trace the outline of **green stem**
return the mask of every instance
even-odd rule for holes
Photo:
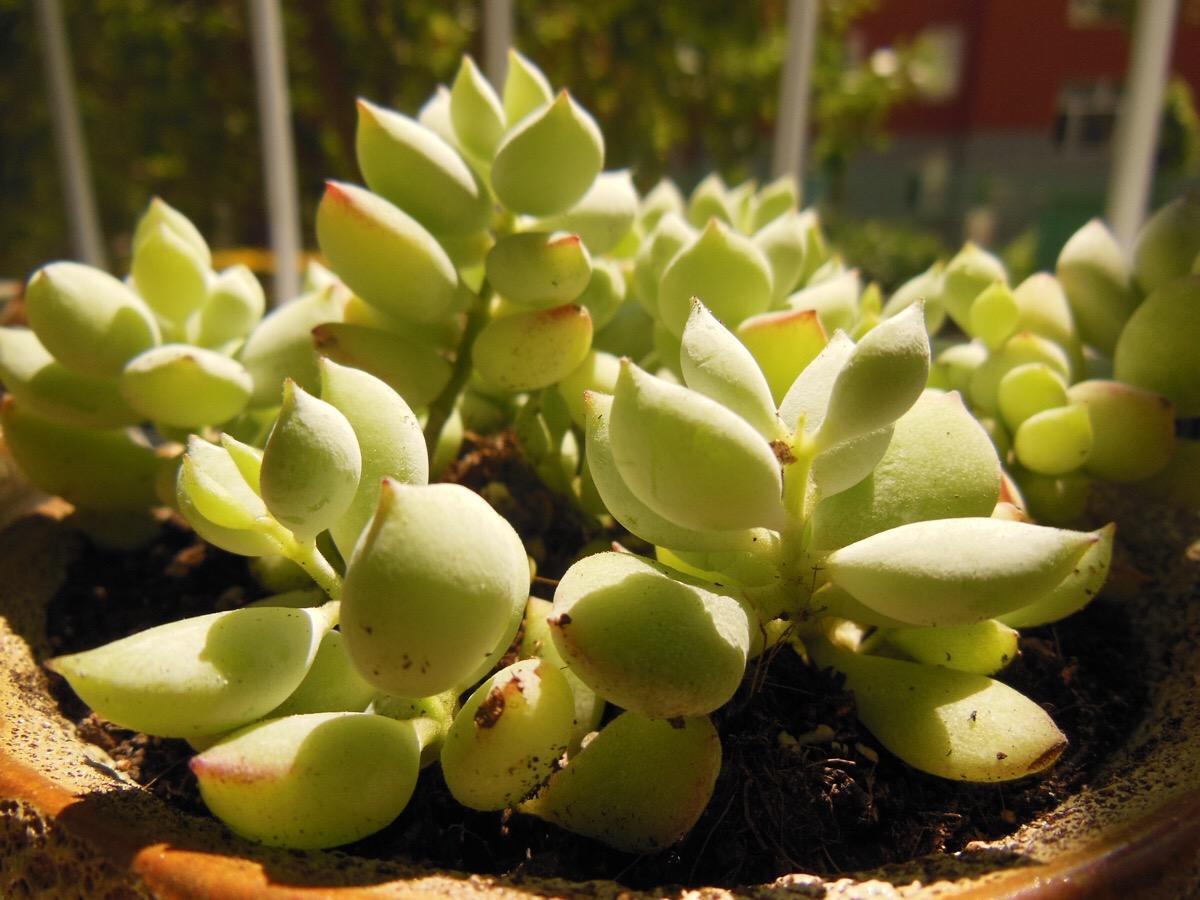
[[[809,478],[816,453],[816,445],[812,438],[804,435],[802,423],[792,441],[791,452],[795,460],[784,467],[784,504],[790,519],[801,527],[787,529],[787,531],[797,531],[802,529],[807,517],[809,493]]]
[[[320,607],[320,611],[324,614],[328,622],[328,627],[331,629],[338,625],[340,617],[340,601],[336,600],[329,600]]]
[[[467,312],[466,322],[456,354],[455,364],[450,379],[439,395],[430,403],[423,435],[431,457],[441,433],[472,372],[472,349],[475,340],[487,321],[491,291],[486,281],[481,286],[479,293]]]
[[[315,542],[293,542],[296,552],[289,555],[317,584],[334,602],[340,599],[342,587],[342,578],[316,547]]]
[[[293,533],[272,518],[263,517],[255,525],[260,531],[274,540],[278,545],[282,554],[300,566],[333,601],[340,600],[343,579],[317,548],[315,541],[298,541]]]

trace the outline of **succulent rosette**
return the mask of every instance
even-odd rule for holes
[[[452,444],[465,424],[483,430],[509,419],[516,395],[539,392],[568,376],[586,360],[596,326],[605,324],[625,299],[622,270],[605,256],[632,231],[638,198],[627,172],[603,173],[604,141],[591,116],[565,90],[555,94],[541,71],[512,51],[503,92],[496,93],[469,58],[465,58],[450,88],[440,88],[415,118],[360,99],[356,152],[365,187],[330,181],[316,214],[319,246],[348,299],[313,332],[320,354],[373,373],[394,387],[425,420],[429,440]]]
[[[50,262],[32,274],[24,294],[28,327],[0,327],[0,378],[7,393],[0,415],[7,445],[21,470],[32,483],[75,504],[83,514],[98,516],[143,511],[156,504],[155,479],[161,465],[151,443],[228,422],[240,415],[252,397],[252,375],[237,356],[244,339],[264,313],[263,287],[243,264],[217,273],[206,241],[183,214],[155,198],[139,221],[134,234],[131,271],[124,282],[95,267],[69,261]]]
[[[201,536],[225,550],[248,556],[280,555],[301,567],[320,588],[275,596],[246,608],[181,620],[49,662],[98,713],[124,726],[154,734],[186,738],[201,751],[191,764],[209,808],[239,834],[269,844],[301,848],[331,847],[366,835],[390,823],[408,803],[420,768],[437,760],[446,741],[451,788],[469,805],[514,803],[540,781],[571,738],[577,709],[565,676],[535,660],[509,668],[488,682],[513,695],[490,743],[472,745],[468,726],[455,726],[459,693],[486,676],[513,642],[525,612],[531,572],[517,534],[482,498],[458,485],[428,484],[428,456],[420,425],[405,401],[387,384],[368,373],[321,359],[316,395],[289,380],[263,450],[224,435],[216,442],[192,435],[175,480],[178,507]],[[527,771],[506,788],[497,787],[495,769],[524,747],[528,730],[541,726]],[[464,721],[472,722],[478,703],[467,702]]]
[[[859,717],[886,747],[913,766],[953,780],[998,781],[1026,776],[1050,765],[1066,744],[1063,736],[1041,707],[992,677],[1016,656],[1016,625],[1041,624],[1083,607],[1105,579],[1113,529],[1080,533],[997,516],[1002,470],[993,444],[956,393],[926,390],[930,349],[920,302],[882,321],[856,342],[838,330],[800,371],[777,403],[760,359],[775,360],[803,352],[808,335],[783,317],[748,347],[701,302],[693,301],[680,339],[680,385],[623,360],[613,393],[587,393],[587,464],[601,499],[621,526],[658,548],[658,561],[616,552],[586,557],[570,568],[557,589],[548,624],[557,651],[575,676],[604,699],[650,721],[703,720],[729,700],[740,683],[748,658],[787,622],[792,643],[815,663],[840,670],[857,697]],[[576,763],[570,762],[527,809],[590,834],[596,823],[649,814],[615,794],[603,812],[563,814],[553,800]],[[688,790],[712,790],[696,781]]]
[[[1200,249],[1195,199],[1184,197],[1166,206],[1150,219],[1139,235],[1131,256],[1124,254],[1103,222],[1092,219],[1069,239],[1059,255],[1056,273],[1036,273],[1014,287],[999,260],[970,244],[943,268],[939,296],[949,315],[971,341],[945,344],[936,355],[930,385],[959,390],[990,433],[1021,492],[1018,498],[1038,519],[1066,524],[1081,517],[1093,482],[1144,483],[1144,489],[1190,501],[1188,469],[1195,454],[1191,441],[1176,439],[1176,420],[1196,416],[1194,350],[1183,336],[1194,328],[1196,286],[1189,272]]]

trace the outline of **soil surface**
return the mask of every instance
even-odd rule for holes
[[[1008,834],[1087,784],[1105,757],[1136,726],[1145,695],[1132,644],[1133,629],[1118,603],[1102,597],[1069,621],[1023,633],[1020,656],[999,677],[1045,707],[1071,742],[1057,764],[1043,775],[1001,785],[973,785],[948,781],[914,771],[893,757],[856,721],[853,695],[843,690],[836,675],[811,669],[787,648],[752,663],[737,697],[714,715],[722,737],[724,761],[713,798],[695,829],[679,844],[661,853],[642,857],[621,853],[518,813],[475,813],[453,802],[435,765],[424,771],[410,806],[390,827],[346,849],[362,856],[405,859],[451,869],[497,874],[612,880],[634,887],[760,884],[792,871],[834,875],[942,851],[959,851],[969,842]],[[165,621],[239,606],[266,593],[252,580],[245,560],[206,546],[180,521],[171,518],[147,552],[115,553],[88,547],[49,610],[50,638],[56,653],[85,649]],[[489,496],[522,536],[540,566],[534,593],[549,597],[555,579],[585,543],[628,536],[607,533],[543,487],[521,459],[510,436],[470,437],[466,452],[449,477]],[[50,674],[63,710],[78,726],[83,738],[106,749],[119,767],[159,796],[190,811],[203,812],[194,778],[185,764],[192,752],[185,742],[125,732],[95,718],[58,676]]]

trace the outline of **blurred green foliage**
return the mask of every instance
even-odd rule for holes
[[[1200,116],[1197,112],[1194,95],[1189,84],[1183,78],[1176,76],[1171,79],[1167,88],[1157,160],[1158,166],[1185,176],[1194,176],[1200,172]]]
[[[848,265],[859,269],[865,282],[876,281],[887,294],[913,276],[928,269],[936,260],[949,258],[955,251],[937,233],[905,221],[861,220],[835,215],[825,217],[824,223],[831,243],[842,255]]]
[[[71,0],[63,4],[94,182],[114,267],[120,267],[135,218],[152,195],[162,195],[192,218],[215,246],[264,245],[267,236],[248,18],[245,0]],[[721,0],[662,0],[651,8],[631,0],[589,3],[572,0],[517,0],[517,45],[542,67],[556,86],[568,85],[599,122],[608,142],[608,168],[630,167],[644,190],[666,172],[687,188],[715,168],[731,182],[767,173],[786,38],[786,0],[732,3]],[[438,83],[451,80],[463,51],[480,56],[480,3],[463,0],[363,0],[354,3],[290,0],[283,5],[303,220],[311,244],[312,212],[324,178],[359,180],[353,156],[356,94],[413,114]],[[70,254],[32,4],[25,0],[0,0],[0,103],[6,114],[0,152],[0,276],[20,277],[45,260]],[[815,164],[835,176],[857,150],[879,142],[888,108],[908,96],[911,86],[851,61],[845,30],[877,0],[824,0],[814,80]]]

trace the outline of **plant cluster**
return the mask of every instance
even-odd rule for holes
[[[73,262],[53,262],[33,273],[25,293],[25,313],[30,326],[0,328],[0,377],[8,393],[0,413],[7,445],[22,470],[36,485],[73,503],[83,512],[140,511],[155,503],[155,482],[160,463],[145,433],[130,430],[145,423],[162,436],[182,435],[237,418],[252,398],[254,383],[251,369],[240,359],[246,336],[261,319],[266,304],[260,283],[244,265],[214,272],[207,243],[188,219],[160,200],[154,200],[140,220],[134,235],[131,271],[124,282],[97,268]]]
[[[1059,255],[1056,274],[1036,273],[1013,288],[999,259],[969,244],[956,257],[901,289],[897,305],[920,292],[937,298],[949,319],[971,340],[947,340],[937,354],[931,385],[960,391],[988,430],[1036,517],[1065,524],[1082,516],[1093,482],[1146,483],[1147,490],[1165,493],[1187,490],[1180,482],[1195,460],[1194,441],[1176,439],[1176,419],[1192,419],[1199,413],[1197,353],[1187,335],[1195,332],[1198,284],[1194,274],[1200,249],[1200,202],[1185,196],[1163,207],[1144,225],[1128,258],[1101,220],[1092,220],[1070,238]]]
[[[499,97],[468,60],[414,119],[361,101],[357,153],[367,188],[331,182],[316,216],[319,243],[332,271],[314,267],[306,294],[209,347],[204,315],[216,278],[177,304],[89,272],[104,303],[85,305],[79,266],[53,263],[30,283],[30,318],[57,374],[40,394],[15,375],[4,428],[21,466],[38,482],[40,461],[22,452],[21,392],[63,403],[77,384],[104,383],[138,414],[92,434],[155,454],[119,426],[150,421],[157,436],[186,437],[186,450],[163,463],[168,499],[207,541],[242,556],[291,559],[316,584],[235,610],[184,620],[48,662],[97,713],[125,727],[192,742],[192,768],[208,807],[237,833],[268,844],[309,849],[344,844],[381,829],[407,806],[421,768],[437,763],[455,800],[476,810],[516,809],[629,852],[656,852],[687,834],[707,804],[721,766],[721,740],[711,716],[734,696],[754,657],[792,650],[845,676],[863,724],[899,759],[940,777],[985,783],[1020,778],[1052,766],[1067,741],[1043,708],[993,677],[1017,656],[1017,628],[1055,621],[1085,606],[1105,582],[1115,529],[1080,531],[1035,524],[1004,468],[1063,453],[1082,414],[1091,430],[1090,472],[1112,480],[1183,451],[1145,434],[1173,433],[1173,413],[1195,416],[1195,350],[1179,343],[1194,327],[1198,230],[1187,200],[1150,222],[1134,258],[1142,304],[1104,293],[1121,272],[1086,228],[1063,252],[1064,300],[1048,274],[1010,291],[996,262],[973,247],[885,297],[831,251],[791,181],[730,186],[710,177],[686,199],[667,181],[639,199],[626,172],[603,172],[603,141],[587,113],[516,53]],[[463,424],[511,424],[546,482],[654,547],[654,559],[619,549],[583,554],[560,579],[552,602],[529,597],[532,563],[513,528],[476,493],[430,480],[457,446]],[[167,222],[146,266],[186,281],[198,254],[181,218],[156,204],[146,220]],[[1092,346],[1094,321],[1113,325],[1119,382],[1068,382],[1105,348]],[[220,357],[220,366],[196,366],[199,349],[176,350],[166,374],[144,379],[138,359],[161,351],[162,333]],[[978,342],[933,352],[929,337],[947,316]],[[152,488],[155,475],[112,454],[88,462]],[[1014,457],[964,401],[1016,428]],[[230,381],[241,386],[238,403],[217,407]],[[49,297],[67,313],[34,313]],[[1156,340],[1178,349],[1164,362]]]

